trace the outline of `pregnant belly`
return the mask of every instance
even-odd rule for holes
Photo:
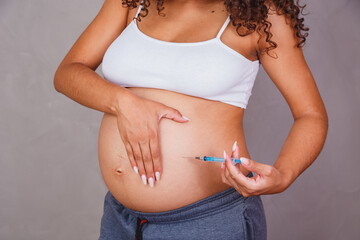
[[[181,158],[184,156],[198,156],[203,155],[219,157],[223,157],[223,149],[230,155],[232,145],[236,139],[240,149],[240,156],[250,157],[247,151],[241,122],[243,110],[233,106],[219,102],[207,100],[158,89],[128,88],[138,95],[159,102],[176,109],[192,120],[183,124],[170,119],[162,118],[159,124],[160,146],[162,165],[162,173],[160,181],[156,181],[153,188],[142,183],[140,176],[135,173],[131,167],[127,154],[118,129],[116,116],[105,113],[101,123],[98,142],[99,164],[104,181],[109,190],[117,200],[130,209],[146,212],[159,212],[171,210],[182,207],[231,187],[221,181],[221,163],[208,162],[192,159]],[[248,171],[241,167],[241,171],[247,176]]]

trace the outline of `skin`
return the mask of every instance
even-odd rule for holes
[[[273,166],[263,164],[250,160],[248,167],[244,164],[234,166],[228,163],[222,169],[220,163],[210,163],[180,158],[184,156],[194,156],[205,155],[222,157],[224,149],[229,153],[236,139],[238,145],[234,154],[251,159],[246,144],[242,123],[244,109],[220,102],[199,98],[161,89],[141,88],[124,88],[106,81],[95,73],[107,48],[132,20],[137,10],[121,7],[121,1],[107,0],[94,20],[82,34],[61,63],[54,77],[55,89],[84,106],[104,112],[99,132],[99,164],[104,181],[110,191],[120,203],[137,211],[152,212],[166,211],[184,206],[226,189],[231,186],[245,196],[277,193],[285,190],[317,157],[325,140],[327,129],[327,114],[314,80],[302,54],[302,50],[295,47],[295,38],[292,30],[285,22],[285,18],[275,14],[271,16],[273,39],[278,43],[277,60],[259,52],[267,45],[263,42],[257,43],[258,38],[257,33],[241,38],[229,24],[220,38],[224,43],[251,61],[260,58],[263,67],[285,98],[294,116],[294,123],[278,158]],[[226,18],[227,14],[222,1],[168,1],[164,4],[167,16],[166,20],[156,14],[155,3],[150,6],[149,15],[138,22],[139,29],[148,36],[166,41],[177,42],[196,42],[213,38]],[[140,176],[144,174],[148,182],[150,178],[155,179],[155,171],[160,173],[160,180],[154,182],[154,188],[143,184]],[[250,170],[259,174],[251,179],[245,177]],[[134,166],[138,167],[138,174],[133,171]],[[190,121],[182,118],[181,114],[185,115]]]
[[[232,165],[228,160],[222,172],[222,177],[223,181],[237,189],[238,192],[245,196],[280,193],[287,189],[303,171],[310,166],[317,157],[323,146],[326,138],[328,127],[328,118],[324,104],[322,100],[311,72],[305,61],[302,50],[303,49],[295,47],[296,41],[291,28],[286,23],[286,19],[272,11],[268,19],[273,24],[271,31],[273,34],[273,40],[279,45],[274,51],[279,58],[275,59],[265,54],[260,54],[259,57],[264,69],[284,97],[289,106],[293,116],[294,122],[282,148],[280,153],[273,166],[260,163],[250,159],[248,165],[242,163],[242,167],[259,174],[251,178],[246,178],[239,172],[239,168]],[[257,53],[266,44],[263,40],[257,47]],[[237,154],[233,152],[231,155]]]

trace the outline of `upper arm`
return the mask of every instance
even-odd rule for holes
[[[81,63],[95,70],[100,64],[107,48],[123,30],[126,26],[128,12],[128,8],[123,6],[121,0],[105,0],[102,7],[97,15],[80,36],[69,51],[61,63],[59,67],[65,64],[77,62],[77,63]]]
[[[269,52],[271,55],[276,54],[277,58],[272,57],[265,53],[259,53],[259,58],[264,69],[281,93],[288,104],[295,119],[306,114],[317,114],[323,117],[327,117],[325,108],[311,72],[303,56],[302,48],[297,48],[298,39],[296,37],[293,28],[287,23],[284,15],[279,15],[271,9],[267,20],[272,24],[270,31],[273,34],[271,40],[277,43],[277,47]],[[265,41],[265,37],[262,37],[258,45],[258,52],[267,45]]]

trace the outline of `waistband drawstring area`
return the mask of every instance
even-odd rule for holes
[[[148,222],[148,220],[146,219],[140,219],[138,216],[137,221],[137,227],[135,237],[136,240],[141,240],[143,239],[142,234],[142,228],[143,224]]]

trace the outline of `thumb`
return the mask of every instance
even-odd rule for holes
[[[259,175],[266,175],[269,165],[264,164],[260,163],[257,162],[248,158],[242,157],[240,158],[241,164],[242,166],[248,170],[254,172]]]
[[[190,120],[190,119],[185,116],[182,115],[178,110],[171,108],[164,108],[159,115],[159,120],[164,117],[165,118],[171,119],[178,122],[186,122]]]

